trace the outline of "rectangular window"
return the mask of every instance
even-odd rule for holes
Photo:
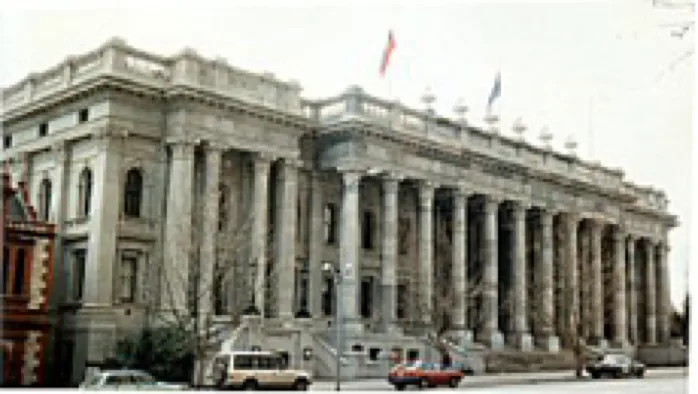
[[[137,256],[125,256],[122,258],[122,262],[120,276],[121,283],[120,284],[121,292],[120,301],[124,303],[131,303],[135,301],[135,298],[137,286]]]
[[[14,280],[13,295],[21,295],[25,293],[25,263],[25,252],[24,248],[19,248],[15,259],[14,276]]]
[[[400,283],[397,287],[397,307],[396,314],[398,319],[402,319],[406,318],[406,313],[407,291],[408,289],[406,283]]]
[[[10,135],[5,135],[3,139],[3,145],[4,149],[7,149],[11,147],[12,145],[12,136]]]
[[[334,311],[334,293],[335,289],[334,282],[333,278],[329,276],[324,276],[324,283],[322,295],[322,305],[321,305],[324,316],[332,316]]]
[[[362,245],[363,249],[368,250],[373,249],[373,233],[374,219],[373,212],[365,211],[363,215],[362,226]]]
[[[10,280],[9,276],[10,272],[10,252],[8,247],[4,247],[3,250],[2,273],[2,280],[0,284],[1,288],[0,289],[0,294],[6,294],[10,289]]]
[[[326,205],[323,218],[324,234],[325,242],[328,244],[335,244],[337,241],[337,209],[335,204],[331,203]]]
[[[82,301],[84,288],[85,265],[86,261],[86,251],[82,249],[75,251],[73,255],[72,297],[73,301]]]
[[[41,123],[39,126],[39,137],[43,137],[47,135],[48,133],[48,124],[46,123]]]
[[[89,119],[89,109],[85,108],[83,109],[81,109],[78,113],[78,119],[79,123],[83,123],[88,121]]]
[[[370,319],[372,315],[373,293],[373,283],[374,285],[373,277],[365,277],[361,279],[360,296],[360,311],[362,318]]]
[[[398,247],[400,255],[408,255],[410,229],[411,224],[409,218],[403,218],[399,218],[398,225],[399,226],[398,231],[399,235],[398,236]]]

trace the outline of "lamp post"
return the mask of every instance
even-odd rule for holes
[[[325,262],[322,267],[323,272],[330,273],[333,277],[335,300],[335,328],[336,342],[335,347],[336,353],[335,362],[336,360],[335,383],[335,391],[341,391],[341,352],[342,328],[341,319],[342,313],[341,308],[342,304],[340,295],[342,279],[343,276],[338,267],[329,262]]]
[[[346,248],[359,247],[351,243],[357,242],[353,235],[349,234],[346,238],[343,236],[340,242],[340,261],[337,265],[330,262],[325,262],[322,266],[322,271],[333,275],[335,291],[335,313],[336,347],[336,380],[335,391],[341,390],[341,364],[342,346],[341,346],[345,320],[342,319],[344,313],[343,299],[342,301],[343,293],[344,279],[345,275],[353,275],[352,264],[358,264],[358,255],[351,253],[345,256],[341,249]],[[370,176],[379,174],[383,172],[381,169],[370,167],[360,170],[349,168],[336,168],[340,172],[349,171],[358,172],[364,175]],[[357,177],[350,183],[345,186],[349,189],[353,189],[360,181],[361,177]],[[349,214],[353,215],[353,208],[348,208],[343,204],[343,211],[342,218],[345,214],[345,209],[348,209]],[[349,200],[353,203],[358,204],[358,200]],[[349,192],[346,189],[344,193]],[[347,242],[346,246],[343,242]]]

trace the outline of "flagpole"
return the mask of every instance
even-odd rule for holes
[[[593,147],[594,143],[593,134],[593,126],[592,122],[593,116],[593,95],[589,95],[588,108],[588,148],[589,160],[593,160],[594,151]]]

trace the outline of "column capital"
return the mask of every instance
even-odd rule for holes
[[[418,182],[418,186],[420,190],[420,192],[425,191],[432,191],[440,186],[438,183],[430,180],[419,180]]]
[[[346,170],[338,173],[341,175],[343,185],[347,188],[358,188],[363,172],[354,170]]]
[[[525,211],[531,208],[532,205],[530,201],[526,200],[513,200],[512,203],[513,208],[514,206],[514,211]]]
[[[466,198],[467,198],[474,194],[474,190],[473,190],[472,186],[462,183],[460,183],[453,188],[453,194],[457,196],[462,196]]]
[[[255,152],[252,156],[254,162],[257,163],[263,163],[270,164],[271,162],[276,160],[277,158],[276,156],[269,152]]]
[[[397,193],[399,186],[400,179],[396,176],[385,174],[381,179],[383,186],[383,188],[386,193],[393,194]]]
[[[622,227],[616,227],[612,233],[612,237],[615,242],[621,242],[625,240],[627,236],[625,229]]]
[[[630,243],[637,241],[638,238],[637,235],[636,235],[632,233],[628,233],[627,232],[626,237],[627,242],[632,242]]]
[[[484,196],[485,209],[486,211],[490,209],[497,209],[499,205],[503,200],[501,196],[488,194]]]
[[[591,225],[591,228],[593,232],[600,232],[606,224],[603,220],[593,218],[589,220]]]
[[[298,168],[302,168],[304,163],[302,159],[290,157],[283,157],[280,159],[285,167],[292,167],[298,169]]]
[[[215,141],[210,141],[209,139],[204,145],[204,149],[206,152],[219,153],[219,154],[228,149],[229,148],[225,145],[219,142]]]

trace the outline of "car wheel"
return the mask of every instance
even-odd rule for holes
[[[640,370],[636,372],[635,376],[638,378],[644,378],[644,375],[645,371],[644,370]]]
[[[455,378],[451,378],[449,381],[449,382],[448,386],[452,388],[456,388],[457,387],[459,383],[459,379]]]
[[[302,380],[297,380],[294,385],[295,390],[298,391],[307,391],[308,389],[308,383],[306,380],[300,379]]]
[[[423,379],[422,379],[418,381],[417,385],[420,390],[425,388],[427,386],[427,382]]]
[[[257,382],[253,380],[248,380],[243,383],[243,390],[252,391],[258,390],[257,389]]]
[[[403,384],[396,384],[395,387],[396,390],[399,391],[403,391],[405,389],[405,385]]]
[[[614,379],[618,379],[622,377],[622,371],[618,370],[619,371],[614,371],[612,375]]]
[[[597,372],[593,372],[592,374],[591,372],[591,377],[594,379],[598,379],[600,378],[600,374]]]

